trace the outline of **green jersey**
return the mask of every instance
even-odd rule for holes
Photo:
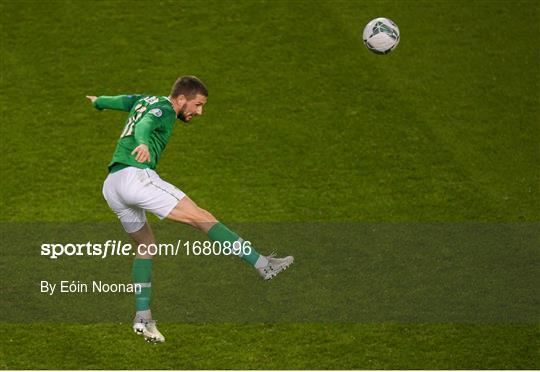
[[[131,95],[127,96],[100,96],[94,102],[94,107],[98,109],[113,109],[125,111],[130,111],[119,139],[111,161],[108,166],[109,170],[124,166],[130,166],[155,169],[160,157],[168,142],[173,130],[176,119],[176,114],[171,103],[167,97],[159,96]],[[135,156],[131,154],[135,148],[142,144],[147,145],[150,153],[150,161],[143,163],[136,161]]]

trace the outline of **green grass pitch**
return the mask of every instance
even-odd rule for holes
[[[210,93],[204,115],[186,126],[178,125],[159,165],[159,174],[185,191],[193,200],[225,221],[270,223],[283,221],[300,222],[536,222],[540,221],[539,52],[539,4],[534,1],[272,1],[268,0],[131,2],[125,1],[1,1],[0,141],[2,152],[0,223],[116,221],[100,194],[106,168],[124,120],[124,113],[93,111],[84,95],[139,93],[166,94],[178,75],[197,74],[208,86]],[[150,345],[131,334],[128,313],[124,323],[97,323],[15,323],[3,317],[0,367],[6,369],[372,369],[539,369],[539,324],[374,323],[184,324],[163,322],[160,327],[168,340],[164,345]],[[363,25],[379,15],[393,19],[401,29],[401,42],[395,51],[385,57],[372,54],[361,43]],[[2,293],[9,293],[9,283],[24,280],[24,269],[18,278],[2,278]],[[300,245],[290,254],[310,256]],[[161,223],[152,219],[156,233]],[[2,246],[10,239],[2,236]]]

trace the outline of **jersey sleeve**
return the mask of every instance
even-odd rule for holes
[[[134,135],[137,145],[144,144],[148,146],[149,144],[150,138],[152,131],[161,125],[160,117],[152,114],[152,110],[146,114],[135,126]]]
[[[129,112],[136,101],[143,97],[142,95],[120,95],[118,96],[100,96],[93,102],[93,106],[98,110],[109,109],[124,111]]]

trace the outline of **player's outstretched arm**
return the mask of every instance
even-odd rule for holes
[[[124,111],[129,112],[137,100],[141,98],[141,95],[120,95],[118,96],[86,96],[92,103],[93,107],[99,110],[108,109]]]

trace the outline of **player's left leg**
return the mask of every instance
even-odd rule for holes
[[[153,256],[144,251],[142,255],[138,248],[134,259],[132,269],[132,278],[134,284],[141,288],[141,290],[137,292],[135,298],[136,310],[136,314],[135,318],[148,320],[152,319],[150,307],[151,293],[151,276],[152,272]],[[151,244],[155,244],[155,238],[152,230],[147,222],[145,222],[142,228],[137,231],[129,233],[130,237],[135,241],[138,247],[147,247]]]
[[[140,172],[141,180],[146,186],[137,196],[137,207],[150,212],[162,219],[166,218],[190,225],[206,233],[211,240],[219,242],[223,244],[227,242],[230,247],[246,246],[243,239],[220,222],[211,214],[198,206],[178,188],[160,178],[154,170],[145,169]],[[257,269],[261,276],[265,279],[271,279],[292,264],[295,259],[291,256],[276,259],[273,255],[267,256],[262,255],[250,244],[250,248],[239,254],[242,259]]]
[[[147,341],[152,342],[164,342],[165,338],[159,331],[156,326],[156,322],[152,317],[150,306],[151,295],[152,291],[151,282],[153,255],[149,254],[147,250],[139,251],[138,248],[132,267],[132,277],[134,285],[137,285],[140,289],[135,292],[136,312],[133,322],[133,328],[134,332],[144,336]],[[152,244],[155,244],[155,238],[152,230],[146,221],[140,230],[129,233],[132,239],[137,243],[137,247],[147,247]]]
[[[146,220],[144,209],[136,207],[135,202],[139,196],[147,187],[142,176],[144,176],[143,170],[131,167],[127,167],[117,172],[109,174],[103,185],[103,195],[109,206],[117,215],[126,231],[134,240],[138,247],[143,245],[147,247],[151,244],[155,244],[155,239],[152,231]],[[152,262],[152,256],[146,253],[142,256],[137,248],[137,255],[133,261],[132,270],[133,283],[137,285],[135,295],[136,314],[133,321],[133,329],[136,333],[144,336],[146,340],[154,342],[161,342],[165,340],[162,334],[158,331],[151,314],[150,305],[152,290],[151,286]]]

